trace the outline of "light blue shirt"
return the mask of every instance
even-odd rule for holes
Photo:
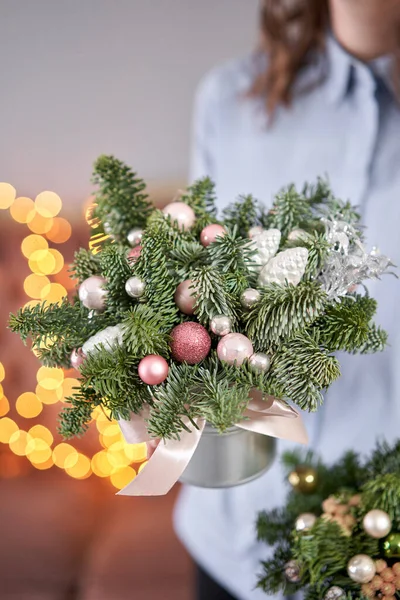
[[[272,124],[268,127],[262,100],[245,97],[259,60],[252,57],[216,69],[207,76],[200,86],[195,105],[194,136],[192,179],[209,174],[216,183],[219,206],[223,207],[239,195],[250,193],[268,205],[281,187],[292,182],[301,187],[305,181],[314,182],[319,175],[328,174],[335,195],[359,205],[367,231],[367,244],[378,247],[400,266],[400,109],[392,90],[389,77],[390,59],[386,57],[365,65],[350,56],[333,40],[329,38],[326,56],[307,69],[298,80],[299,91],[291,108],[279,108]],[[379,301],[378,322],[390,332],[390,347],[383,353],[366,356],[341,356],[342,377],[331,389],[324,405],[317,413],[303,415],[312,446],[326,461],[335,461],[347,448],[368,453],[379,437],[392,441],[400,435],[400,281],[385,275],[381,281],[369,284],[370,293]],[[265,600],[266,596],[259,590],[254,591],[260,560],[268,555],[267,547],[256,543],[255,522],[257,511],[282,505],[287,490],[280,465],[277,461],[269,472],[253,483],[225,490],[208,490],[186,487],[181,495],[175,514],[175,525],[179,536],[194,558],[222,585],[240,600]],[[326,69],[326,78],[309,93],[299,93],[304,86],[319,79]],[[290,443],[278,442],[281,450],[291,447]]]

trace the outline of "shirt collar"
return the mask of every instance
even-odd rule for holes
[[[328,34],[326,44],[326,54],[325,58],[326,80],[325,85],[329,100],[335,103],[340,103],[352,90],[354,85],[361,83],[370,88],[371,95],[376,89],[378,80],[383,84],[393,97],[396,98],[393,77],[394,57],[389,55],[380,57],[368,63],[365,63],[357,59],[346,51],[338,42],[332,34]]]

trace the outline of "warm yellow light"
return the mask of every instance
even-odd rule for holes
[[[126,466],[111,474],[110,479],[113,485],[119,490],[123,488],[135,478],[136,474],[135,470],[131,466]]]
[[[0,361],[0,382],[4,380],[5,376],[5,370],[3,365]]]
[[[46,367],[42,366],[44,367],[40,367],[36,375],[37,380],[40,384],[42,388],[49,390],[54,390],[58,388],[62,385],[64,378],[64,374],[62,369],[54,367]]]
[[[32,220],[35,215],[35,209],[33,200],[27,197],[17,197],[13,203],[10,208],[10,214],[14,220],[20,223],[27,223]]]
[[[41,384],[36,385],[35,393],[39,398],[42,403],[48,405],[55,404],[62,400],[63,394],[62,385],[54,389],[48,389],[44,388]]]
[[[15,199],[16,195],[16,190],[10,183],[0,182],[0,209],[8,209],[13,203]]]
[[[2,417],[6,415],[9,411],[10,409],[10,405],[8,400],[6,396],[2,395],[0,399],[0,417]]]
[[[26,450],[26,454],[33,465],[34,464],[39,464],[44,463],[49,460],[52,456],[52,451],[49,445],[43,439],[35,438],[33,439],[31,438],[27,445]]]
[[[27,452],[27,447],[32,438],[27,432],[22,430],[18,430],[12,434],[10,438],[9,443],[10,448],[14,454],[21,456],[25,456]]]
[[[146,461],[144,462],[140,465],[138,469],[138,473],[139,473],[144,469],[148,462],[149,461]]]
[[[50,280],[46,276],[33,273],[25,277],[24,284],[24,290],[27,295],[32,298],[36,299],[40,299],[42,295],[43,289],[50,285]]]
[[[115,468],[109,460],[107,453],[104,451],[100,451],[95,454],[92,458],[91,463],[91,467],[94,474],[100,477],[108,477],[114,472]]]
[[[104,428],[102,432],[103,436],[108,437],[120,436],[121,432],[119,426],[116,422],[111,422],[113,423],[108,424],[108,426]]]
[[[117,469],[126,466],[130,465],[132,461],[130,459],[122,449],[120,449],[120,442],[117,442],[110,447],[107,451],[107,456],[110,463]]]
[[[305,477],[305,481],[308,483],[313,483],[315,478],[314,479],[314,475],[310,474]]]
[[[78,461],[78,452],[74,447],[67,443],[62,442],[55,447],[52,454],[53,460],[56,466],[63,469],[65,469],[67,458],[69,467],[73,467]]]
[[[96,426],[99,432],[102,433],[114,422],[104,414],[102,413],[97,417],[96,422]]]
[[[58,283],[48,283],[42,290],[41,299],[49,303],[61,303],[63,299],[68,295],[67,291],[64,286]]]
[[[39,470],[46,470],[53,467],[54,466],[54,462],[53,461],[51,456],[47,461],[40,463],[32,463],[33,467]]]
[[[105,436],[101,434],[99,434],[99,440],[101,444],[104,448],[108,448],[117,442],[120,442],[122,437],[121,433],[111,436]]]
[[[0,419],[0,442],[5,443],[9,443],[10,439],[13,434],[19,430],[18,426],[11,418],[5,417]]]
[[[78,457],[76,463],[71,465],[70,457],[67,457],[65,464],[65,470],[67,474],[74,478],[81,479],[87,478],[91,473],[91,462],[88,457],[78,452]]]
[[[63,269],[64,265],[64,258],[62,254],[57,250],[53,249],[50,249],[49,252],[53,257],[55,261],[55,266],[51,274],[53,275],[58,273]]]
[[[31,300],[27,302],[23,305],[24,310],[26,308],[32,308],[42,303],[40,300]],[[34,351],[33,351],[34,353],[36,352]]]
[[[48,247],[48,243],[46,239],[41,235],[31,234],[24,238],[21,244],[21,250],[24,256],[29,259],[34,252],[38,250],[46,250]]]
[[[0,383],[0,398],[3,397],[4,393],[3,387]]]
[[[45,275],[52,274],[56,266],[56,262],[55,258],[52,254],[49,249],[44,249],[42,250],[38,250],[32,253],[29,259],[29,267],[32,272],[39,274]]]
[[[47,239],[55,243],[61,244],[66,242],[71,236],[72,230],[70,223],[65,219],[61,217],[57,217],[53,219],[53,223],[51,228],[46,234]]]
[[[73,395],[75,391],[77,390],[73,388],[79,388],[79,382],[77,379],[73,378],[65,378],[62,385],[62,396],[61,400],[64,401],[69,397]]]
[[[137,444],[125,444],[123,448],[124,453],[125,453],[131,462],[139,463],[145,461],[147,458],[147,447],[146,443],[139,443]]]
[[[40,400],[36,394],[32,392],[25,392],[19,396],[16,402],[16,409],[19,415],[25,418],[33,418],[39,415],[43,411],[43,406]]]
[[[35,204],[36,210],[40,215],[46,218],[55,217],[60,211],[62,207],[62,202],[60,198],[56,193],[49,191],[46,191],[39,193],[35,200]]]
[[[36,212],[31,216],[31,217],[27,224],[29,229],[34,233],[39,234],[45,234],[51,230],[53,223],[53,219],[44,217]]]
[[[28,433],[32,438],[36,438],[40,440],[43,440],[50,447],[53,443],[54,439],[52,434],[50,430],[46,427],[40,424],[38,424],[29,429]]]

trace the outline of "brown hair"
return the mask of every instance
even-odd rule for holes
[[[268,113],[272,114],[279,104],[290,104],[294,82],[300,70],[306,65],[313,52],[323,50],[328,22],[328,9],[327,0],[263,0],[261,15],[262,48],[268,53],[268,68],[262,73],[257,76],[250,91],[251,95],[265,95]]]

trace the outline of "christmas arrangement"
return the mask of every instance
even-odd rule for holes
[[[335,600],[342,599],[355,600],[378,598],[394,600],[400,598],[400,441],[392,446],[380,444],[366,461],[353,452],[347,452],[337,464],[328,467],[309,453],[304,458],[297,452],[285,454],[284,460],[292,487],[285,507],[260,514],[257,525],[259,539],[275,546],[273,558],[263,563],[259,587],[269,593],[281,592],[288,595],[301,590],[307,600]]]
[[[335,351],[367,353],[383,350],[387,334],[373,323],[376,303],[359,284],[387,272],[391,261],[377,250],[366,251],[357,211],[348,203],[335,198],[323,179],[298,191],[292,186],[278,193],[270,210],[266,210],[251,196],[241,197],[218,217],[213,182],[202,178],[162,210],[153,207],[145,192],[145,185],[130,168],[112,156],[101,156],[95,164],[93,180],[97,191],[89,221],[92,231],[89,248],[78,250],[70,273],[78,285],[76,298],[57,304],[28,307],[11,316],[10,328],[28,341],[46,366],[74,367],[80,371],[80,385],[60,415],[60,431],[66,438],[86,432],[94,408],[101,406],[109,416],[118,420],[128,441],[150,441],[160,455],[165,444],[180,443],[190,433],[194,441],[206,421],[222,433],[235,424],[245,428],[255,412],[261,419],[267,416],[300,418],[289,402],[302,409],[316,411],[323,399],[323,393],[341,373]],[[299,424],[296,432],[282,426],[276,435],[300,441],[304,435]],[[137,479],[150,472],[151,459]]]

